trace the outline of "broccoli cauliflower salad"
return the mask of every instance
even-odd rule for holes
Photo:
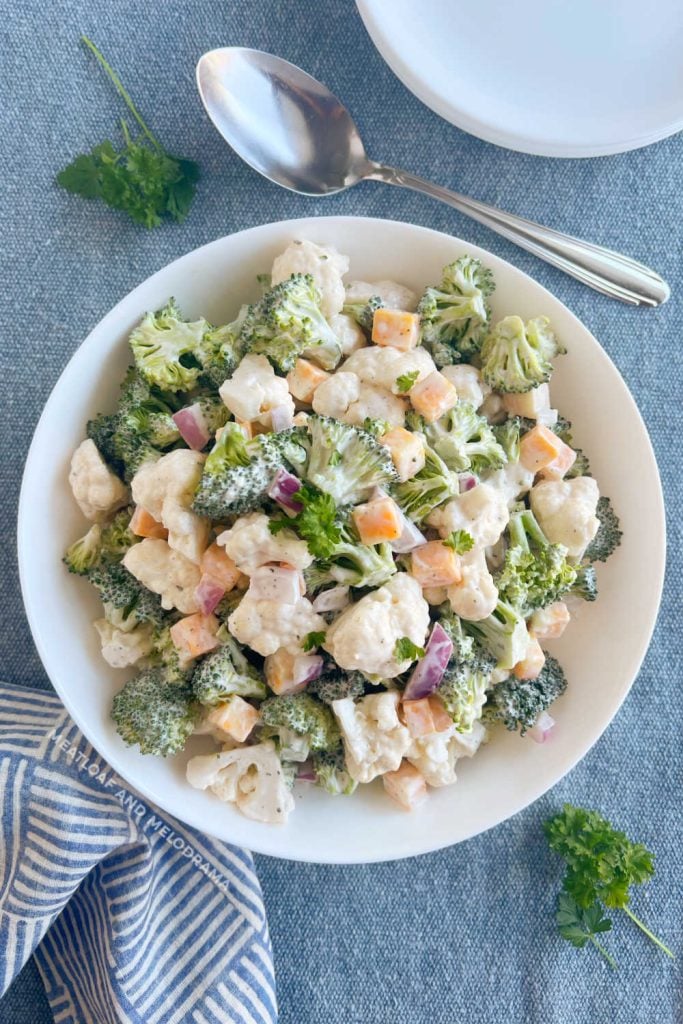
[[[299,780],[343,796],[380,777],[388,796],[407,811],[426,798],[430,788],[454,784],[460,758],[473,756],[497,723],[542,743],[555,725],[547,709],[566,689],[565,673],[543,646],[563,634],[578,603],[596,599],[595,561],[606,559],[620,541],[618,519],[592,476],[586,456],[572,445],[571,426],[551,405],[552,359],[565,351],[545,317],[491,319],[492,273],[466,255],[443,268],[442,280],[419,295],[392,281],[344,283],[348,258],[308,241],[296,241],[275,260],[265,293],[224,326],[186,320],[172,298],[162,310],[147,313],[129,337],[133,363],[126,374],[115,411],[94,418],[72,459],[69,483],[90,530],[66,551],[66,566],[98,589],[103,614],[94,623],[108,665],[135,672],[113,699],[112,717],[120,737],[146,754],[165,756],[181,751],[192,734],[205,734],[214,751],[189,758],[187,780],[260,822],[284,822],[294,807],[293,786]]]

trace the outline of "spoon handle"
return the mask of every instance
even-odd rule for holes
[[[376,164],[366,177],[390,184],[409,188],[444,202],[601,293],[635,306],[657,307],[668,299],[670,291],[666,282],[650,268],[630,258],[608,249],[543,226],[530,220],[501,210],[430,182],[412,173]]]

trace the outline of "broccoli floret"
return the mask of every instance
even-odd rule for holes
[[[102,414],[87,422],[86,429],[86,436],[93,441],[102,457],[116,475],[123,478],[125,473],[125,467],[115,448],[114,439],[118,424],[118,414]]]
[[[495,437],[505,454],[508,463],[516,463],[519,461],[520,453],[521,421],[519,417],[512,417],[507,419],[504,423],[497,425],[492,428]]]
[[[528,644],[528,633],[524,619],[515,608],[500,599],[491,615],[480,621],[468,621],[464,623],[465,630],[479,642],[487,653],[495,659],[497,668],[511,669],[525,657]]]
[[[589,602],[596,601],[598,594],[596,573],[593,565],[582,565],[577,568],[576,579],[569,593],[582,599]]]
[[[97,588],[104,606],[109,605],[123,612],[125,619],[134,614],[136,621],[163,624],[165,617],[159,597],[145,587],[120,563],[98,565],[89,572],[90,582]]]
[[[250,309],[249,305],[243,305],[234,321],[216,328],[210,328],[204,335],[197,355],[202,367],[201,381],[210,387],[218,389],[234,372],[244,353],[244,346],[240,339],[241,333]]]
[[[200,395],[195,399],[195,403],[200,406],[200,410],[206,429],[212,437],[217,431],[227,423],[229,416],[229,411],[222,401],[218,398],[212,395]]]
[[[204,464],[202,476],[193,500],[193,510],[199,514],[215,520],[220,520],[230,515],[239,515],[252,510],[260,505],[276,471],[283,463],[273,446],[262,442],[260,435],[251,441],[247,441],[240,427],[232,422],[226,425]]]
[[[396,571],[392,549],[388,543],[371,546],[362,543],[350,519],[337,524],[337,539],[326,558],[318,558],[303,572],[308,590],[315,591],[332,582],[337,584],[355,587],[378,587],[387,581]]]
[[[340,744],[340,734],[332,712],[328,707],[307,693],[299,693],[270,697],[261,704],[260,711],[264,726],[283,727],[309,739],[311,751],[334,750]]]
[[[195,663],[192,659],[181,660],[180,654],[172,639],[171,633],[172,617],[167,615],[162,622],[157,624],[152,634],[152,650],[148,658],[149,665],[161,670],[166,681],[170,683],[177,683],[188,684]]]
[[[479,415],[472,404],[466,402],[458,402],[456,406],[439,419],[431,423],[422,422],[422,431],[428,443],[444,461],[449,469],[459,472],[470,470],[477,474],[487,470],[495,470],[503,466],[507,460],[505,452],[485,417]]]
[[[473,723],[481,716],[481,709],[486,698],[486,692],[495,664],[494,660],[473,644],[472,638],[465,633],[459,618],[448,611],[438,620],[453,643],[453,651],[442,680],[436,692],[452,719],[459,733],[471,733]]]
[[[305,474],[306,479],[320,490],[332,496],[337,505],[355,504],[364,499],[375,486],[384,486],[398,478],[389,451],[370,433],[358,427],[349,425],[328,417],[310,415],[307,424],[311,437],[311,451]]]
[[[154,313],[148,312],[130,336],[130,344],[136,364],[142,376],[149,384],[170,392],[187,391],[196,386],[202,367],[199,356],[204,336],[209,328],[207,321],[202,318],[193,322],[186,322],[172,297],[163,308]]]
[[[598,531],[584,553],[584,559],[590,563],[597,561],[605,562],[621,543],[622,533],[619,520],[608,497],[602,496],[597,501],[596,515],[600,523]]]
[[[339,363],[342,353],[339,341],[320,310],[321,294],[311,275],[298,273],[271,288],[249,312],[241,329],[240,342],[251,352],[265,355],[280,373],[290,372],[299,356],[311,357],[328,371]]]
[[[87,576],[92,568],[99,563],[101,546],[101,527],[95,523],[83,537],[74,542],[66,551],[63,560],[70,573]]]
[[[226,700],[231,696],[236,694],[244,698],[254,698],[263,699],[266,695],[266,686],[256,670],[247,660],[235,641],[225,632],[221,646],[204,658],[194,670],[191,680],[191,686],[196,699],[203,705],[213,706]]]
[[[537,678],[532,680],[519,680],[510,678],[497,684],[489,691],[488,698],[483,710],[482,719],[488,723],[502,722],[509,731],[520,730],[521,736],[535,724],[540,714],[548,708],[566,690],[567,682],[564,672],[557,660],[546,654],[546,659],[543,669]]]
[[[310,752],[310,738],[306,735],[300,734],[284,726],[271,726],[267,725],[260,728],[259,737],[261,741],[270,740],[274,742],[280,760],[284,763],[300,763],[306,761]]]
[[[319,677],[308,685],[307,692],[315,696],[325,704],[330,704],[335,700],[360,697],[364,692],[364,678],[360,672],[346,672],[334,663],[327,663],[323,672]]]
[[[374,295],[369,298],[353,302],[345,302],[342,309],[342,312],[356,321],[362,329],[368,333],[372,333],[374,315],[377,310],[385,307],[385,303],[379,295]]]
[[[425,446],[425,466],[410,479],[395,486],[392,493],[405,515],[415,522],[421,522],[437,506],[459,493],[459,484],[457,475],[451,472],[441,457],[430,446]]]
[[[427,288],[418,305],[418,312],[420,316],[422,344],[428,349],[439,367],[457,362],[463,359],[469,361],[480,349],[490,313],[487,300],[495,287],[491,271],[481,265],[480,261],[468,256],[464,256],[444,267],[440,288]]]
[[[363,423],[363,429],[375,437],[381,437],[392,429],[392,425],[388,421],[376,418],[366,417]]]
[[[139,744],[141,753],[166,757],[182,750],[198,719],[198,708],[187,689],[179,685],[167,682],[162,671],[155,669],[148,669],[129,681],[113,699],[111,714],[117,731],[127,745]]]
[[[358,783],[349,775],[346,765],[343,747],[339,746],[336,750],[316,752],[312,758],[313,765],[317,778],[317,785],[324,789],[332,795],[350,795],[356,790]]]
[[[577,570],[567,559],[567,549],[562,545],[549,543],[530,509],[523,509],[512,513],[508,527],[509,543],[503,566],[496,583],[501,599],[512,605],[527,617],[535,610],[551,604],[572,588],[576,580]]]
[[[519,393],[526,392],[549,380],[553,369],[552,362],[553,357],[566,351],[556,340],[547,318],[541,317],[528,321],[526,326],[519,316],[508,316],[496,324],[485,339],[481,350],[482,372],[483,379],[496,391],[508,393]]]
[[[181,437],[180,432],[173,419],[171,412],[152,409],[145,405],[140,405],[120,418],[119,427],[114,439],[115,447],[119,449],[119,436],[122,431],[128,431],[139,440],[147,443],[152,447],[160,450],[168,449],[179,441]]]
[[[63,560],[71,573],[87,576],[96,566],[120,561],[130,547],[141,539],[130,532],[129,526],[132,510],[128,508],[119,511],[109,523],[103,526],[96,524],[92,526],[85,536],[78,540],[67,549]]]

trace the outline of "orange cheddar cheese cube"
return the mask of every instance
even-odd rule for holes
[[[280,648],[273,654],[266,657],[264,663],[264,671],[268,685],[275,694],[279,695],[296,693],[304,690],[307,684],[296,680],[295,664],[296,656],[284,648]]]
[[[520,444],[520,462],[528,470],[535,473],[552,463],[560,454],[563,444],[560,438],[548,428],[542,425],[537,425],[522,436]]]
[[[133,534],[140,537],[166,540],[168,537],[168,533],[167,529],[144,509],[140,505],[136,507],[130,522],[129,527]]]
[[[202,574],[209,576],[227,592],[231,590],[236,586],[241,574],[233,560],[228,556],[226,550],[214,542],[202,555],[200,563]]]
[[[256,708],[238,695],[233,695],[225,702],[212,709],[206,717],[207,723],[229,736],[237,742],[244,742],[248,737],[259,720],[259,714]]]
[[[530,630],[535,637],[539,640],[557,639],[563,634],[570,620],[570,614],[568,606],[563,602],[559,601],[534,612],[531,619]]]
[[[426,699],[429,703],[434,725],[434,731],[441,732],[449,730],[453,725],[453,721],[451,717],[447,712],[441,699],[438,695],[432,695]]]
[[[503,399],[503,406],[510,415],[536,419],[541,412],[550,409],[550,395],[548,383],[544,383],[527,392],[516,394],[504,394]]]
[[[458,398],[456,388],[440,371],[434,371],[426,377],[416,383],[410,393],[410,400],[415,410],[430,423],[438,419],[456,405]]]
[[[410,573],[420,584],[423,588],[442,587],[448,587],[459,583],[462,578],[460,559],[453,549],[445,545],[440,541],[430,541],[413,550],[411,557]]]
[[[293,369],[288,373],[286,378],[289,390],[293,397],[304,403],[310,404],[317,387],[331,375],[304,358],[298,358]]]
[[[545,663],[545,656],[538,640],[535,636],[530,636],[525,658],[514,666],[513,673],[516,678],[521,680],[528,679],[536,679],[539,675]]]
[[[171,638],[176,649],[187,658],[195,658],[214,650],[219,644],[216,634],[220,625],[219,621],[213,614],[207,615],[196,613],[181,619],[172,626],[170,630]]]
[[[410,479],[425,466],[425,449],[424,442],[421,436],[408,430],[403,427],[397,426],[379,438],[381,444],[388,448],[400,480],[405,481]]]
[[[539,474],[541,478],[545,479],[558,480],[562,479],[575,462],[577,456],[575,451],[568,445],[564,442],[561,442],[561,447],[559,452],[555,459],[540,470]]]
[[[415,738],[433,733],[436,729],[431,708],[428,697],[416,700],[402,701],[401,710],[404,722],[411,736]]]
[[[396,540],[400,537],[403,530],[403,522],[400,510],[391,497],[378,497],[364,504],[356,506],[353,510],[352,515],[362,543],[368,545],[373,545]]]
[[[411,313],[400,310],[381,308],[374,312],[372,332],[372,341],[379,346],[390,347],[403,351],[408,351],[413,349],[418,345],[420,332],[419,317],[416,313]]]
[[[396,771],[386,773],[381,777],[386,793],[405,810],[409,811],[422,803],[427,796],[427,787],[424,779],[418,770],[407,761],[403,761],[400,768]]]

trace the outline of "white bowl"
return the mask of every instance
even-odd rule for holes
[[[460,240],[410,224],[340,216],[263,225],[216,241],[186,255],[152,276],[127,296],[98,324],[67,365],[43,411],[27,460],[19,508],[18,547],[23,596],[36,645],[52,683],[84,734],[122,777],[160,807],[204,832],[262,853],[306,861],[346,863],[392,859],[427,852],[463,840],[501,822],[535,800],[572,768],[601,735],[626,695],[638,671],[653,630],[662,586],[665,546],[663,503],[654,455],[641,417],[618,371],[586,328],[552,295],[507,262]],[[500,729],[474,759],[462,761],[456,786],[431,792],[429,800],[414,814],[405,814],[385,796],[379,782],[348,798],[333,798],[311,786],[297,785],[295,811],[284,828],[252,822],[211,796],[188,787],[183,773],[187,756],[207,742],[197,737],[186,754],[166,760],[143,756],[120,741],[109,718],[110,701],[126,676],[103,663],[91,621],[100,614],[96,595],[86,582],[67,575],[61,559],[65,547],[87,528],[70,495],[67,478],[69,460],[89,417],[114,406],[120,379],[130,358],[125,339],[141,315],[174,295],[187,315],[225,323],[243,301],[258,296],[256,277],[294,237],[332,244],[351,258],[351,277],[366,279],[392,278],[418,289],[439,278],[442,266],[465,251],[482,258],[495,272],[494,314],[548,315],[569,350],[553,378],[553,399],[574,423],[576,442],[587,451],[602,491],[611,496],[622,519],[624,543],[607,565],[599,569],[600,599],[584,608],[554,649],[568,673],[569,689],[552,711],[558,723],[552,740],[542,746]]]
[[[652,17],[642,18],[642,0],[621,0],[617,3],[577,0],[562,4],[539,0],[515,0],[511,3],[489,0],[467,5],[431,0],[356,0],[369,35],[393,72],[421,101],[452,124],[487,141],[519,151],[548,157],[589,157],[620,153],[656,142],[683,129],[683,92],[680,79],[680,54],[683,43],[683,15],[680,0],[658,0]]]

